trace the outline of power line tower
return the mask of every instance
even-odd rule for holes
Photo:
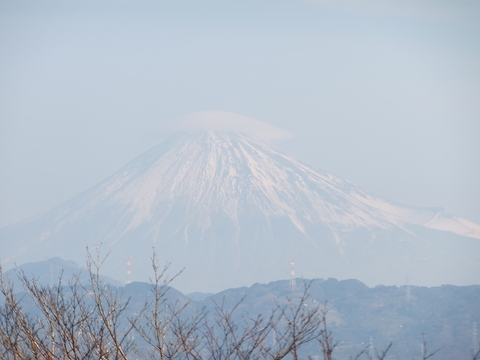
[[[128,284],[132,282],[131,271],[131,265],[132,265],[131,261],[131,257],[129,256],[127,256],[126,269],[126,284]]]
[[[295,264],[294,259],[292,256],[290,264],[291,266],[291,270],[290,287],[293,292],[294,291],[296,290],[296,286],[295,271]]]

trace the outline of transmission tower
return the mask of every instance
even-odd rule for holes
[[[290,286],[291,290],[294,291],[296,290],[296,286],[295,271],[295,266],[294,259],[292,256],[291,260],[291,264],[290,262],[291,267],[291,271]]]
[[[126,269],[126,284],[128,284],[132,282],[131,271],[131,265],[132,265],[131,261],[131,257],[129,256],[127,256]]]

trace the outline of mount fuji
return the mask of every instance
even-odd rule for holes
[[[171,262],[171,274],[185,268],[172,285],[184,291],[217,291],[228,288],[288,278],[290,258],[295,258],[297,275],[309,278],[327,277],[356,278],[369,284],[403,284],[409,274],[418,285],[438,285],[444,283],[460,285],[480,283],[480,226],[461,218],[444,213],[442,209],[407,207],[363,191],[348,181],[309,166],[274,149],[254,135],[239,131],[197,129],[179,133],[135,159],[119,171],[89,190],[41,215],[0,230],[0,256],[4,268],[54,256],[85,263],[85,246],[93,247],[101,243],[101,252],[109,254],[102,268],[104,274],[120,280],[125,278],[126,258],[131,257],[133,280],[146,280],[151,274],[151,259],[153,246],[161,261]]]

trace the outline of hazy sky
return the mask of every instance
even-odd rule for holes
[[[170,122],[194,112],[210,110],[228,111],[264,121],[295,136],[277,143],[278,148],[310,164],[350,180],[364,189],[406,205],[445,207],[450,212],[480,223],[480,2],[455,0],[421,1],[341,1],[160,1],[43,1],[0,1],[0,226],[15,222],[49,209],[94,185],[167,136]]]

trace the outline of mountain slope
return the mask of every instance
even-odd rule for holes
[[[38,217],[0,231],[1,259],[7,265],[52,256],[59,256],[81,262],[85,255],[84,247],[102,244],[103,252],[112,251],[103,268],[109,276],[121,279],[125,271],[124,258],[132,256],[134,278],[146,279],[150,268],[149,260],[154,246],[161,261],[172,261],[172,274],[186,266],[176,285],[184,291],[217,291],[223,288],[288,277],[288,264],[291,257],[296,258],[298,274],[308,277],[355,277],[370,284],[383,283],[403,283],[407,274],[415,274],[416,281],[429,286],[447,282],[462,285],[480,281],[480,226],[459,218],[446,216],[440,209],[421,209],[402,206],[364,192],[351,183],[327,173],[314,170],[291,157],[274,150],[258,139],[242,133],[200,131],[179,134],[142,155],[115,174],[90,190]]]

